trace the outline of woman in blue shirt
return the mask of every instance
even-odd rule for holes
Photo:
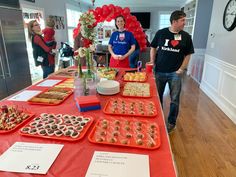
[[[110,63],[110,67],[119,67],[128,68],[130,67],[129,62],[129,57],[133,52],[135,49],[135,39],[132,33],[128,31],[125,30],[125,21],[124,17],[120,15],[121,16],[117,16],[115,20],[116,27],[118,30],[112,33],[111,37],[109,41],[108,49],[111,54]]]

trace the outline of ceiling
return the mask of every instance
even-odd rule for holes
[[[112,4],[117,5],[123,7],[179,7],[183,6],[186,2],[186,1],[190,1],[188,0],[95,0],[95,7],[100,6],[107,4]],[[76,0],[76,1],[85,3],[92,6],[92,0]]]

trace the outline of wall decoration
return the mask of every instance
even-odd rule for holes
[[[105,27],[104,31],[103,35],[104,33],[104,39],[110,39],[112,33],[112,29],[107,29],[109,28],[106,29]]]
[[[55,23],[55,29],[59,30],[64,29],[65,29],[65,25],[64,18],[63,16],[56,16],[50,15],[49,17],[53,19]]]

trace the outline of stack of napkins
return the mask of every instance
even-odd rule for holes
[[[101,107],[99,99],[96,97],[98,96],[92,95],[88,96],[84,96],[76,97],[76,105],[78,108],[80,112],[84,112],[88,111],[101,109]]]

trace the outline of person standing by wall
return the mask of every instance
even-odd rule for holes
[[[168,120],[167,129],[169,133],[175,129],[176,123],[177,118],[179,110],[179,104],[181,88],[181,77],[184,71],[187,67],[190,57],[194,53],[194,49],[191,37],[187,32],[183,31],[185,25],[186,15],[183,11],[177,10],[171,13],[170,19],[171,25],[169,28],[165,28],[158,31],[157,32],[151,44],[150,57],[150,62],[148,63],[154,64],[155,68],[154,70],[155,72],[156,83],[159,95],[160,101],[163,108],[163,95],[166,84],[168,82],[170,92],[170,96],[171,100],[169,113]]]
[[[55,57],[52,53],[53,46],[51,47],[47,46],[42,36],[42,32],[39,23],[35,20],[33,20],[28,23],[28,36],[32,43],[33,52],[33,56],[35,61],[36,66],[37,66],[41,65],[43,72],[43,78],[45,78],[50,74],[54,72],[55,68]]]
[[[115,20],[116,27],[118,30],[118,31],[113,32],[109,41],[108,49],[111,55],[110,62],[110,67],[119,67],[128,68],[130,67],[129,62],[129,57],[133,52],[135,49],[135,39],[132,33],[128,31],[125,30],[125,20],[123,16],[121,15],[119,16],[117,16]]]

